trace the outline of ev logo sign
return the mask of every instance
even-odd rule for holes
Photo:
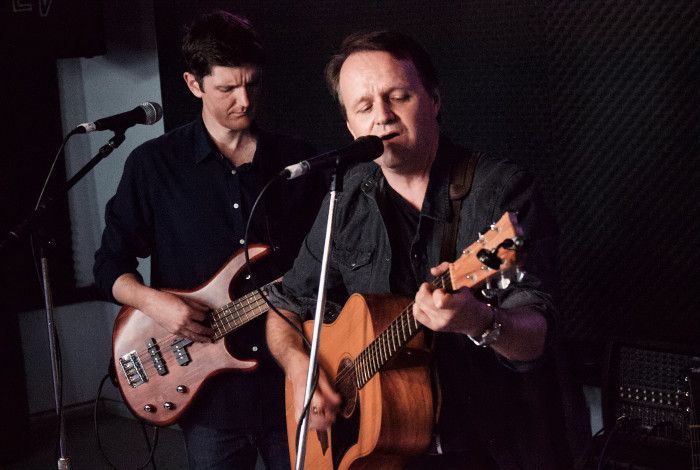
[[[36,10],[38,11],[40,16],[44,17],[48,16],[53,0],[39,0],[35,1],[29,0],[12,0],[12,7],[14,13],[30,13]]]

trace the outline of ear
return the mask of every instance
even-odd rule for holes
[[[196,78],[193,74],[189,72],[184,72],[183,77],[189,89],[194,96],[198,98],[202,97],[203,92],[200,87],[199,83]]]
[[[439,114],[441,107],[441,99],[440,94],[438,89],[436,88],[432,93],[432,97],[434,102],[433,107],[434,111],[434,115],[436,118]]]
[[[353,131],[352,130],[348,121],[346,119],[346,126],[348,130],[353,137],[353,139],[356,139],[357,137]]]

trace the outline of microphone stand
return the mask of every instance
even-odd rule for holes
[[[308,434],[308,420],[310,409],[309,404],[314,391],[314,380],[318,367],[318,355],[320,332],[323,321],[326,303],[326,291],[327,271],[330,254],[330,247],[336,198],[336,192],[342,192],[343,179],[346,167],[338,158],[335,169],[331,172],[330,187],[330,194],[328,214],[320,274],[317,300],[314,321],[314,326],[311,345],[304,401],[305,407],[305,412],[302,418],[302,422],[297,446],[295,470],[302,470],[304,466],[306,445]]]
[[[50,237],[42,237],[40,252],[41,276],[49,340],[56,413],[59,420],[59,448],[60,456],[57,462],[58,470],[70,470],[70,458],[67,454],[66,438],[62,399],[62,373],[57,344],[57,334],[54,317],[52,291],[50,285],[49,266],[46,245],[54,244]],[[0,253],[13,242],[18,242],[27,234],[35,231],[49,208],[66,196],[68,191],[94,167],[120,145],[125,139],[124,130],[116,130],[114,136],[99,150],[97,154],[72,177],[54,197],[48,197],[44,203],[39,204],[35,210],[11,231],[7,234],[0,244]]]

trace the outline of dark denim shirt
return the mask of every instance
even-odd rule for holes
[[[540,429],[548,411],[541,406],[540,395],[547,394],[549,372],[544,373],[540,363],[514,364],[498,356],[492,349],[476,347],[466,336],[448,333],[435,334],[435,366],[440,377],[442,406],[436,431],[443,451],[487,450],[502,468],[527,468],[557,461],[551,429]],[[525,236],[527,251],[525,279],[498,294],[500,307],[532,306],[544,314],[548,323],[548,345],[554,332],[554,312],[551,302],[552,291],[555,287],[555,261],[557,230],[553,218],[542,203],[531,177],[512,162],[481,156],[477,165],[471,190],[462,203],[458,236],[453,259],[439,260],[444,224],[452,218],[448,189],[454,160],[466,156],[468,151],[455,146],[446,137],[441,137],[437,157],[431,169],[430,180],[410,252],[414,274],[418,283],[431,279],[429,269],[443,261],[454,261],[464,248],[476,240],[479,234],[506,211],[516,212]],[[391,247],[378,202],[386,181],[379,166],[372,162],[355,167],[346,175],[344,190],[337,198],[331,258],[327,283],[329,307],[326,321],[332,320],[350,294],[357,292],[365,294],[388,293],[392,254]],[[277,288],[273,299],[277,306],[298,313],[304,320],[313,319],[329,200],[327,196],[292,268]],[[536,399],[530,400],[523,387],[540,393]]]
[[[287,165],[306,159],[313,154],[313,148],[303,141],[269,133],[257,128],[258,144],[252,163],[235,167],[213,147],[201,118],[135,148],[128,158],[116,194],[107,204],[102,244],[95,256],[94,272],[96,284],[106,298],[114,301],[111,291],[114,281],[124,273],[136,273],[138,258],[151,257],[151,286],[192,290],[210,279],[227,260],[240,248],[251,207],[263,184]],[[210,379],[195,402],[187,417],[212,426],[251,428],[274,421],[282,425],[284,393],[281,373],[269,356],[264,340],[264,319],[259,319],[226,339],[245,357],[263,360],[256,374],[227,374]],[[256,210],[249,242],[260,242],[275,248],[272,265],[278,276],[289,268],[315,216],[326,188],[317,178],[302,178],[289,182],[276,182]]]

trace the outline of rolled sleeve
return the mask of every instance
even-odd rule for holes
[[[124,173],[114,196],[107,204],[105,214],[105,228],[103,232],[101,245],[95,254],[95,260],[93,271],[96,286],[106,299],[118,303],[112,294],[112,287],[117,278],[126,273],[133,273],[143,282],[141,275],[137,272],[138,258],[145,258],[151,254],[150,229],[150,210],[145,202],[147,198],[142,192],[149,186],[143,177],[141,154],[138,147],[128,158],[124,169]]]

